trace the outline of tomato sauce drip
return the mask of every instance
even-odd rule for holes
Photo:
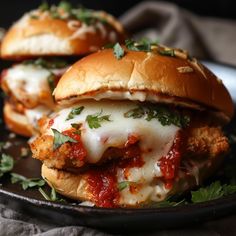
[[[137,144],[138,140],[137,137],[131,136],[128,139],[124,148],[122,151],[123,156],[127,159],[124,159],[115,160],[111,163],[104,165],[98,169],[93,169],[88,172],[88,179],[87,177],[88,185],[88,189],[92,196],[92,201],[94,201],[97,206],[102,207],[113,208],[117,207],[119,198],[120,197],[120,193],[118,189],[117,176],[117,168],[124,168],[125,174],[131,167],[141,167],[145,164],[140,154],[141,152],[139,147]]]
[[[54,123],[54,119],[50,119],[48,123],[48,128],[47,126],[48,129],[51,128]]]
[[[97,169],[90,170],[88,173],[88,177],[87,179],[89,192],[92,194],[92,199],[95,203],[96,205],[100,207],[111,208],[115,208],[119,199],[119,195],[120,196],[117,184],[116,170],[115,165],[106,165],[105,167]]]
[[[70,150],[69,155],[68,157],[72,159],[79,159],[80,161],[84,161],[87,155],[87,152],[82,143],[81,138],[79,134],[77,134],[75,129],[72,129],[64,131],[61,133],[77,141],[77,143],[70,143]]]
[[[166,184],[166,188],[171,189],[173,185],[173,181],[177,174],[178,169],[180,164],[181,156],[182,137],[180,132],[178,132],[171,148],[167,155],[162,157],[159,162],[160,162],[160,168],[162,172]]]

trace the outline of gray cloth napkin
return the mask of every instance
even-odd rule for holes
[[[170,3],[149,1],[151,2],[143,2],[126,12],[120,19],[127,30],[137,38],[147,37],[154,40],[158,40],[160,43],[175,47],[186,49],[194,56],[199,58],[222,62],[236,65],[236,21],[205,17],[200,17],[193,14]]]
[[[122,22],[128,31],[133,34],[135,38],[148,37],[154,40],[158,39],[160,43],[175,47],[185,48],[193,55],[197,57],[228,63],[236,65],[236,22],[232,21],[202,17],[197,16],[172,4],[160,2],[143,2],[127,12],[120,18]],[[30,218],[26,215],[20,214],[12,210],[8,209],[3,205],[0,205],[0,236],[10,235],[42,235],[46,236],[57,235],[65,235],[69,236],[80,235],[92,235],[103,236],[108,234],[97,230],[84,227],[75,226],[61,227],[53,225],[48,222],[42,222],[36,218]],[[209,222],[193,227],[183,229],[167,230],[163,230],[152,232],[147,232],[143,235],[176,236],[174,235],[186,236],[190,235],[195,236],[205,236],[236,235],[236,215],[232,215],[215,221]],[[133,235],[142,235],[134,233]]]

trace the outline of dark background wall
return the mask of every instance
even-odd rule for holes
[[[169,2],[174,2],[180,6],[190,10],[200,15],[220,17],[223,18],[232,18],[236,19],[236,0],[169,0]],[[0,0],[0,27],[6,27],[10,25],[14,21],[20,17],[25,11],[35,8],[41,3],[41,0]],[[72,3],[85,5],[85,7],[97,9],[103,9],[111,13],[116,16],[118,16],[139,2],[141,0],[71,0]],[[59,0],[48,0],[49,3],[57,3]]]

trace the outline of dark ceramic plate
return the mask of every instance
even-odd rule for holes
[[[0,193],[0,201],[6,205],[19,211],[32,215],[47,221],[61,225],[83,225],[91,227],[101,228],[107,230],[125,230],[142,229],[148,227],[149,229],[160,228],[171,228],[184,226],[226,215],[236,211],[236,194],[216,200],[202,203],[172,207],[141,209],[104,209],[93,207],[88,207],[67,203],[60,203],[45,201],[37,189],[38,188],[25,191],[17,184],[11,184],[9,180],[9,176],[5,175],[1,180]],[[8,141],[13,145],[2,152],[11,154],[17,160],[15,165],[14,172],[21,174],[27,177],[40,177],[40,162],[29,157],[21,158],[20,153],[21,148],[27,146],[27,140],[20,137],[16,137],[12,138],[2,124],[0,128],[1,136],[1,141]],[[232,67],[211,63],[205,63],[222,79],[230,91],[235,102],[236,100],[236,69]],[[228,128],[230,130],[236,128],[236,118]]]

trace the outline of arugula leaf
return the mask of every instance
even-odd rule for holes
[[[125,53],[124,50],[119,43],[116,43],[113,48],[113,52],[116,58],[119,60],[123,57]]]
[[[51,188],[51,191],[50,196],[41,188],[38,189],[41,194],[46,200],[55,202],[56,201],[62,202],[66,202],[65,199],[60,198],[58,197],[56,192],[54,188]]]
[[[0,166],[0,177],[2,177],[5,173],[9,172],[13,169],[14,165],[14,161],[13,157],[12,157],[9,155],[7,155],[3,153],[1,157]]]
[[[57,130],[52,128],[52,130],[54,134],[53,146],[53,150],[55,150],[56,149],[62,145],[67,142],[77,143],[77,141],[73,139],[68,136],[64,135]]]
[[[141,105],[136,108],[130,110],[125,113],[124,112],[124,117],[129,118],[135,118],[133,119],[141,118],[145,116],[147,121],[151,121],[153,119],[158,119],[159,122],[164,126],[173,124],[179,127],[187,127],[190,121],[190,117],[185,115],[181,115],[179,112],[170,110],[166,107],[157,105],[149,105],[143,106],[145,105]]]
[[[99,113],[97,113],[93,115],[88,115],[86,118],[86,120],[88,124],[91,129],[95,129],[101,127],[101,123],[105,121],[111,121],[110,119],[110,115],[106,115],[102,116],[101,117],[102,111]]]
[[[21,175],[15,173],[11,173],[11,182],[12,184],[19,183],[20,183],[23,189],[24,190],[38,186],[40,187],[45,185],[45,181],[43,179],[37,178],[27,178]]]
[[[83,110],[84,110],[84,106],[80,106],[80,107],[73,108],[69,114],[66,119],[66,121],[72,119],[77,115],[80,115]]]

